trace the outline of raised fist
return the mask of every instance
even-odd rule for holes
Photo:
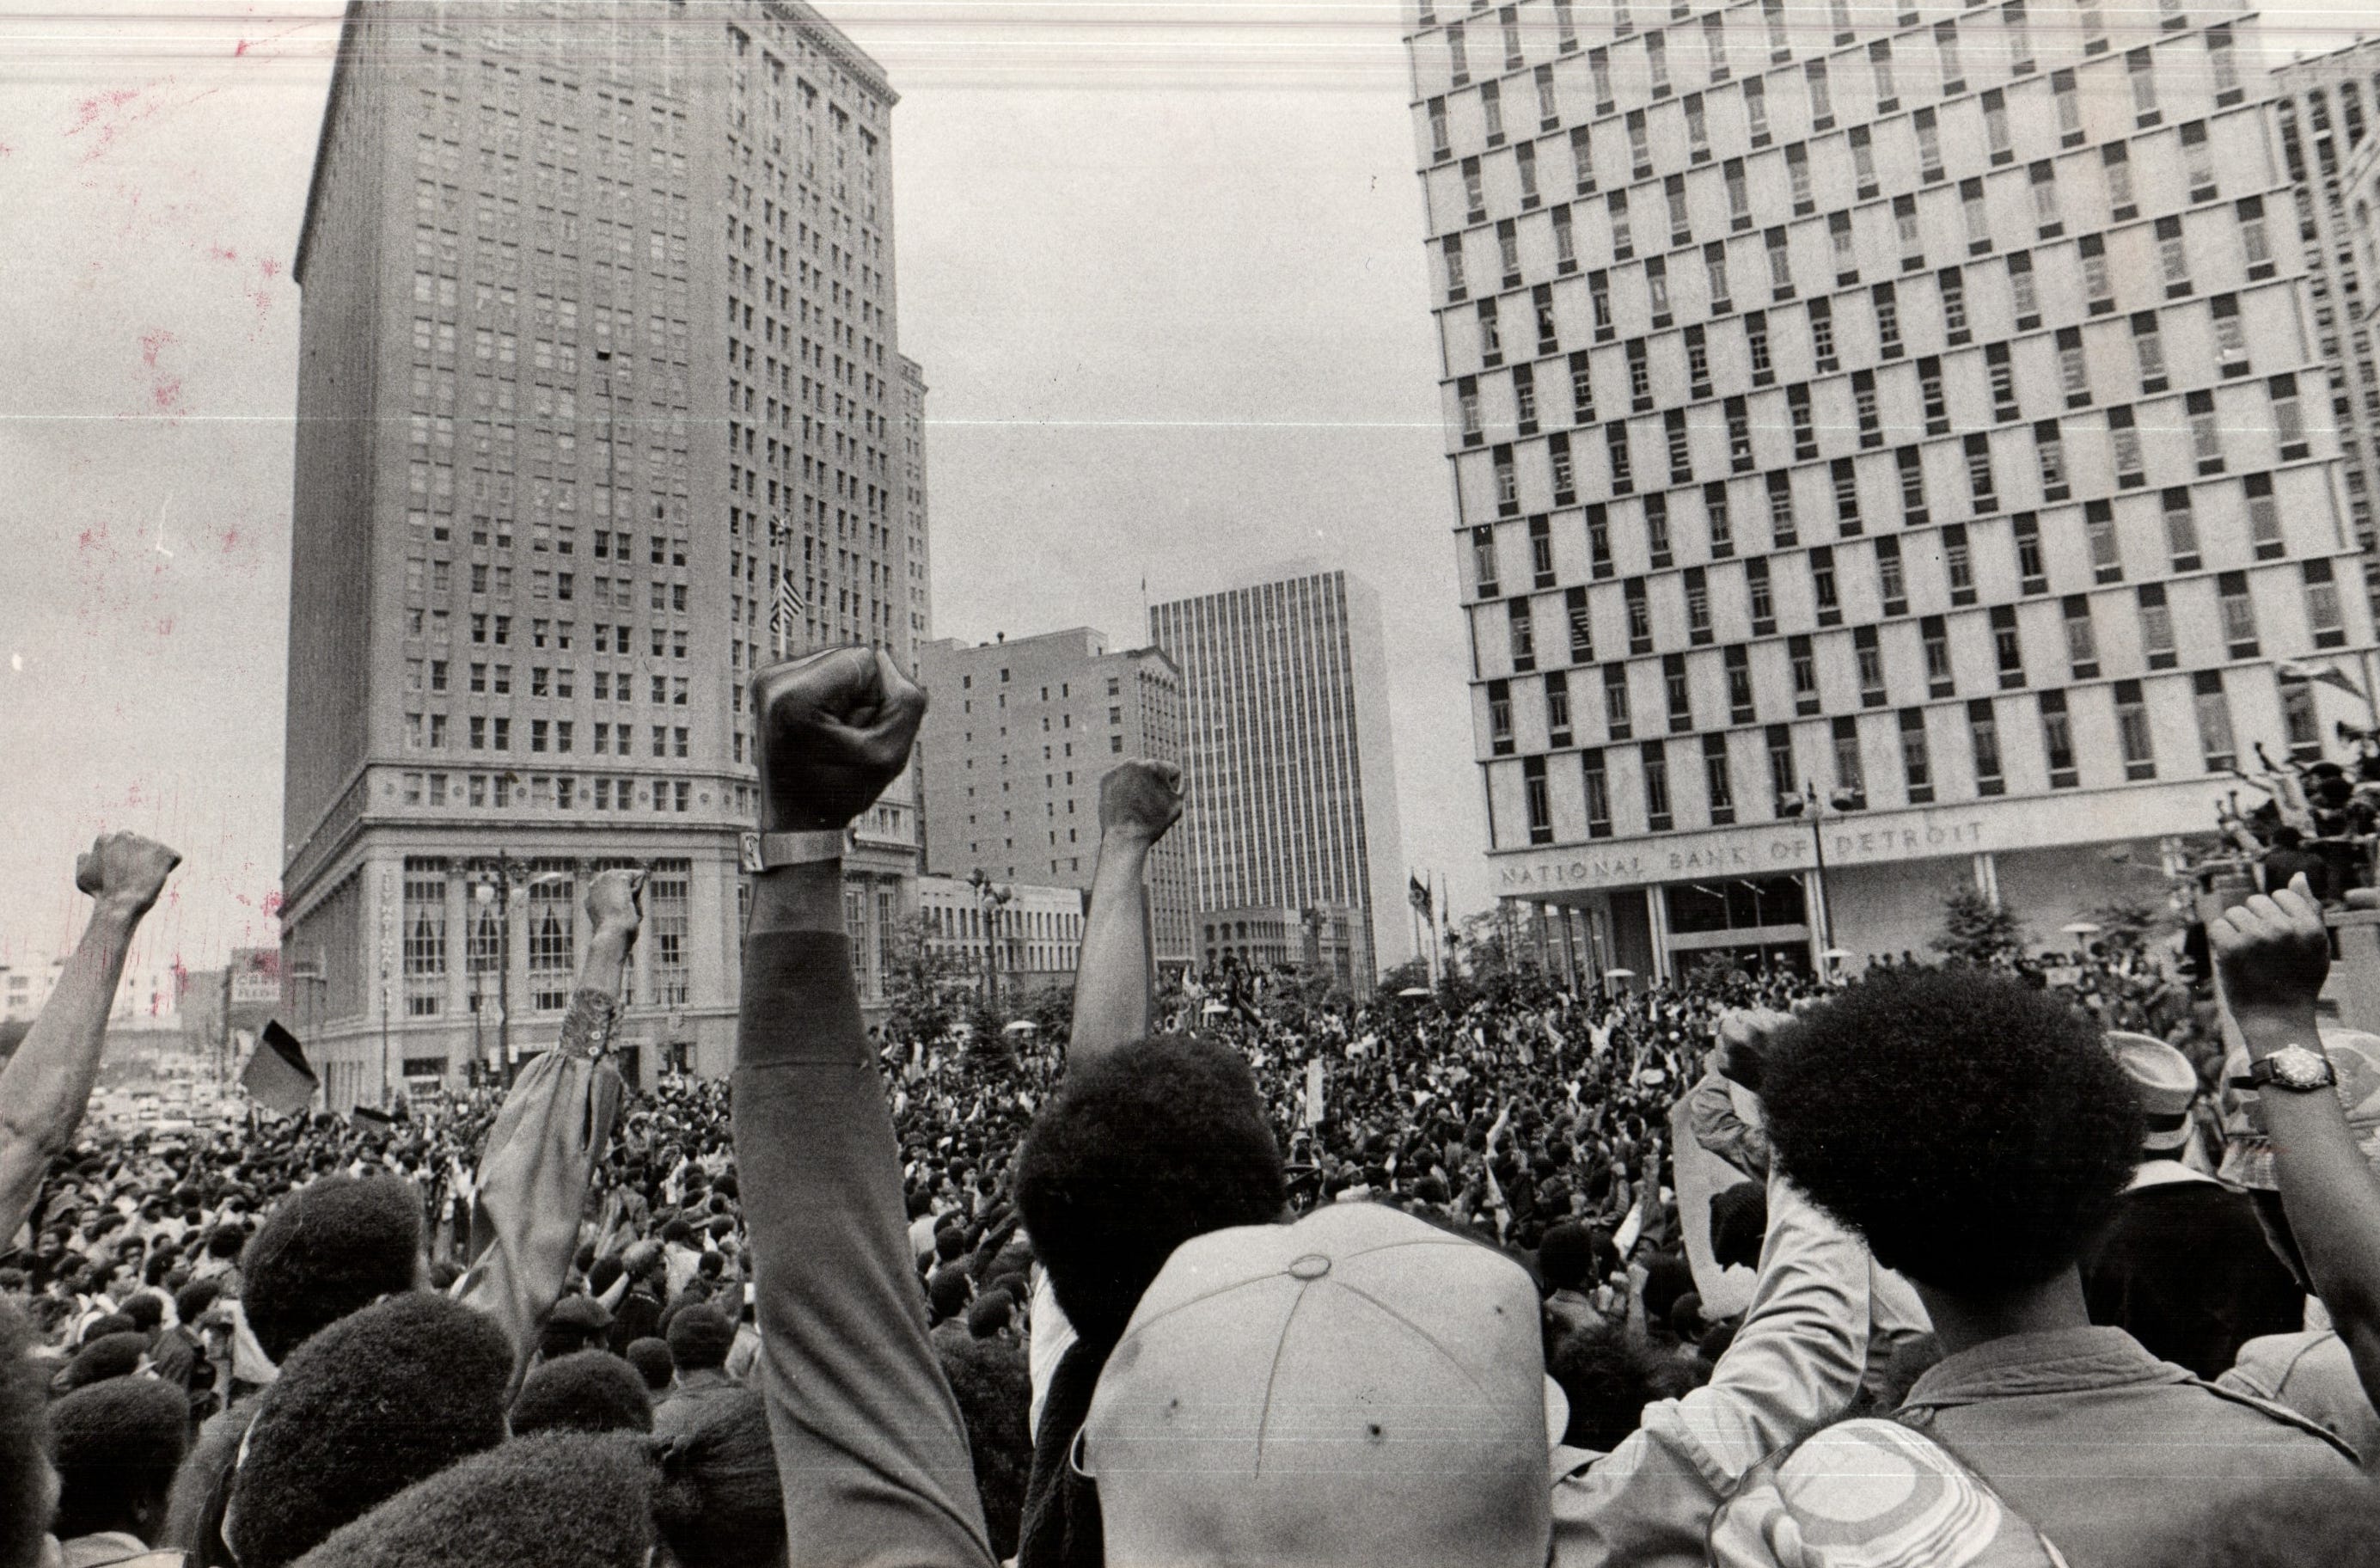
[[[759,741],[759,824],[763,832],[840,831],[867,809],[905,765],[927,705],[925,694],[904,676],[887,654],[856,646],[818,652],[771,666],[754,675],[750,688]]]
[[[1101,779],[1100,822],[1102,833],[1122,833],[1154,845],[1182,815],[1184,801],[1181,769],[1173,763],[1134,759],[1115,766]]]
[[[2283,890],[2269,896],[2259,894],[2227,911],[2208,926],[2208,938],[2226,1004],[2235,1016],[2304,1013],[2313,1010],[2329,967],[2329,941],[2320,907],[2312,893],[2306,878],[2301,872]]]
[[[161,895],[165,880],[181,860],[178,852],[128,831],[118,831],[97,837],[91,850],[77,857],[76,887],[100,903],[135,917],[146,914]]]
[[[625,933],[632,937],[641,923],[640,892],[646,876],[642,870],[631,869],[611,869],[599,873],[589,885],[585,905],[590,925],[599,932]]]
[[[1792,1015],[1764,1008],[1730,1009],[1718,1019],[1718,1070],[1721,1076],[1756,1093],[1761,1086],[1768,1046],[1779,1031],[1793,1023]]]

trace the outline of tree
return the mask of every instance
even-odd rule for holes
[[[2021,954],[2028,939],[2022,922],[2010,909],[1989,899],[1972,887],[1959,887],[1944,898],[1944,927],[1929,945],[1951,961],[1984,966],[2006,965]]]
[[[1378,990],[1378,999],[1384,1002],[1394,998],[1407,989],[1429,990],[1431,982],[1428,965],[1424,959],[1416,958],[1390,969],[1381,978]]]
[[[912,918],[898,922],[890,940],[887,968],[888,1021],[895,1037],[907,1040],[929,1042],[942,1038],[962,1015],[950,993],[965,983],[956,961],[934,948],[921,920]]]
[[[2143,900],[2125,900],[2091,909],[2084,918],[2102,929],[2091,941],[2105,948],[2109,956],[2141,954],[2168,927],[2167,914]]]

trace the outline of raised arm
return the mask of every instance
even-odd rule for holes
[[[2365,1162],[2335,1088],[2291,1089],[2278,1077],[2259,1087],[2260,1109],[2274,1149],[2284,1211],[2314,1288],[2349,1351],[2367,1396],[2380,1404],[2380,1180]],[[2290,1050],[2321,1054],[2315,1006],[2329,964],[2328,937],[2319,907],[2301,875],[2277,894],[2254,896],[2209,925],[2208,934],[2226,1006],[2239,1027],[2251,1061],[2260,1066],[2278,1052],[2291,1052],[2263,1071],[2322,1064]]]
[[[177,852],[127,831],[102,835],[77,861],[76,887],[95,900],[89,923],[45,1004],[0,1076],[0,1246],[5,1246],[30,1216],[49,1164],[70,1147],[96,1080],[109,1014],[132,938],[180,857]]]
[[[1101,839],[1080,953],[1067,1060],[1077,1070],[1103,1053],[1148,1035],[1152,1022],[1155,969],[1152,929],[1144,875],[1150,852],[1183,812],[1181,772],[1174,764],[1132,759],[1115,767],[1101,780]]]
[[[520,1073],[485,1141],[476,1181],[469,1247],[472,1268],[461,1299],[496,1318],[515,1343],[517,1377],[525,1372],[548,1315],[565,1285],[590,1185],[606,1148],[624,1090],[619,1076],[606,1059],[625,966],[639,928],[641,872],[615,869],[600,873],[589,885],[586,905],[591,933],[556,1048],[533,1059]]]
[[[928,1336],[924,1303],[908,1246],[898,1150],[877,1064],[857,1007],[843,918],[842,840],[847,828],[906,762],[925,699],[882,654],[844,648],[770,667],[754,677],[751,702],[760,730],[759,784],[764,870],[756,877],[746,941],[734,1105],[737,1161],[755,1269],[761,1340],[758,1382],[768,1406],[789,1530],[789,1563],[833,1568],[990,1568],[991,1561],[962,1419]]]

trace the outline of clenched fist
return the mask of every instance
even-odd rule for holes
[[[759,742],[759,826],[763,832],[836,831],[845,827],[869,807],[906,763],[928,702],[923,692],[901,674],[887,653],[848,646],[768,666],[753,677],[750,689]]]
[[[645,878],[644,871],[629,869],[611,869],[599,873],[589,884],[585,905],[590,926],[599,933],[623,934],[632,939],[641,923],[640,893]]]
[[[181,856],[168,847],[126,830],[97,837],[91,850],[77,857],[76,887],[103,905],[135,918],[145,914],[160,897],[166,878],[179,863]]]
[[[1172,763],[1133,759],[1113,768],[1102,778],[1099,812],[1102,834],[1123,834],[1153,845],[1179,819],[1184,807],[1181,769]]]
[[[2208,937],[2226,1004],[2244,1029],[2256,1020],[2313,1012],[2329,969],[2329,942],[2320,906],[2312,894],[2306,877],[2301,872],[2284,890],[2268,896],[2260,894],[2228,911],[2208,926]]]
[[[1721,1015],[1718,1027],[1719,1048],[1717,1066],[1721,1076],[1756,1093],[1761,1087],[1768,1047],[1778,1033],[1794,1023],[1792,1015],[1765,1008],[1730,1009]]]

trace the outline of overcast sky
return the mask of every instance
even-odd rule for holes
[[[927,371],[936,634],[976,639],[1087,624],[1139,641],[1143,600],[1200,591],[1250,564],[1301,555],[1350,565],[1378,589],[1387,616],[1404,845],[1389,856],[1451,874],[1459,910],[1488,900],[1466,694],[1405,67],[1394,5],[1056,6],[997,0],[832,0],[821,8],[884,64],[904,99],[893,118],[900,342]],[[290,459],[298,298],[288,273],[341,7],[334,2],[89,5],[72,20],[6,0],[0,24],[0,963],[44,962],[72,940],[82,907],[67,888],[73,852],[101,829],[124,825],[167,838],[188,859],[135,962],[211,964],[231,944],[276,942]],[[2339,43],[2353,6],[2265,11],[2267,42],[2282,55]]]

